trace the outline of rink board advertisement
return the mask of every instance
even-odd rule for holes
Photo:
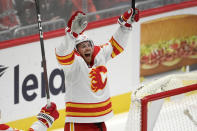
[[[0,105],[1,115],[1,120],[4,122],[8,122],[27,117],[31,114],[32,116],[37,114],[42,106],[46,104],[46,96],[44,82],[43,70],[41,62],[41,51],[39,42],[35,42],[29,44],[23,45],[1,50],[0,54],[1,60],[0,66],[1,70],[0,85],[2,91],[0,93],[0,99],[1,107]],[[47,62],[48,73],[49,85],[51,97],[51,101],[55,101],[59,105],[58,103],[64,104],[64,98],[63,93],[65,92],[65,88],[63,88],[64,78],[63,72],[59,69],[56,60],[54,52],[55,51],[53,45],[55,44],[49,44],[58,41],[59,38],[56,38],[55,41],[53,39],[45,41],[47,43],[46,50]]]
[[[24,119],[23,122],[29,117],[34,116],[39,112],[42,106],[46,104],[46,98],[44,82],[41,54],[40,41],[36,41],[30,43],[17,46],[14,46],[10,48],[1,49],[0,54],[0,89],[1,87],[0,96],[0,103],[1,117],[0,122],[6,123],[22,119]],[[140,47],[141,25],[145,22],[168,16],[184,14],[192,14],[196,13],[197,6],[181,9],[174,11],[170,11],[166,12],[164,11],[160,14],[145,16],[142,17],[139,23],[135,23],[133,26],[133,30],[131,33],[131,37],[129,38],[128,45],[124,52],[118,56],[113,60],[109,61],[107,65],[108,69],[108,77],[112,100],[113,102],[113,97],[115,97],[114,102],[117,100],[121,101],[119,104],[124,104],[118,106],[118,109],[126,107],[129,107],[129,102],[123,103],[119,96],[123,94],[128,93],[137,88],[139,84],[140,70]],[[62,35],[58,37],[44,40],[48,75],[50,92],[51,96],[51,101],[54,101],[57,105],[58,110],[63,110],[65,106],[64,99],[64,93],[66,90],[63,85],[64,81],[64,76],[63,72],[59,68],[56,59],[55,52],[55,48],[63,39]],[[103,44],[110,40],[111,37],[118,25],[113,23],[109,25],[89,30],[85,33],[92,39],[93,39],[96,45]],[[62,126],[64,122],[63,118],[59,123],[54,124],[54,128],[58,124]],[[26,127],[22,123],[21,127]],[[34,120],[30,120],[31,123]]]
[[[145,18],[141,20],[140,46],[140,75],[145,76],[152,75],[180,68],[187,65],[197,64],[197,25],[196,27],[197,21],[197,12],[195,11],[192,12],[191,10],[196,10],[196,7],[189,9],[185,9],[171,12],[157,15]]]

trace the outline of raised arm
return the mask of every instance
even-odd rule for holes
[[[51,101],[51,106],[49,107],[47,107],[47,105],[43,107],[42,108],[40,112],[37,116],[38,121],[34,123],[33,124],[29,130],[30,131],[45,131],[52,126],[53,122],[57,119],[59,118],[59,114],[57,110],[56,104],[52,102]]]
[[[62,42],[56,49],[56,56],[59,63],[64,68],[66,65],[66,69],[69,69],[69,67],[72,67],[73,62],[74,64],[75,56],[75,52],[74,50],[75,46],[75,42],[78,37],[85,29],[87,25],[87,17],[83,12],[79,11],[78,11],[73,14],[68,22],[67,27],[65,31],[65,33],[66,33]]]
[[[104,46],[103,47],[104,52],[107,59],[108,61],[111,58],[113,58],[118,55],[122,52],[123,52],[126,46],[128,41],[129,35],[132,29],[132,23],[134,22],[138,22],[139,20],[139,11],[137,8],[134,16],[135,17],[132,17],[133,13],[134,13],[132,8],[131,8],[122,15],[120,16],[118,20],[118,24],[120,25],[108,43]]]

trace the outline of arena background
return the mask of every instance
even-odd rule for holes
[[[6,34],[6,30],[1,31],[0,56],[1,61],[0,66],[1,70],[0,75],[0,86],[1,88],[0,97],[1,123],[8,123],[8,124],[19,129],[27,129],[36,119],[35,115],[39,112],[41,107],[46,104],[46,96],[44,91],[43,76],[43,72],[41,62],[41,55],[39,39],[37,32],[37,23],[29,25],[21,26],[20,28],[16,27],[9,30],[9,34]],[[141,6],[145,3],[141,2],[138,6],[142,9],[140,22],[133,25],[133,31],[129,39],[127,48],[124,53],[108,63],[110,88],[114,113],[117,114],[124,112],[128,112],[130,103],[130,98],[131,92],[137,88],[140,83],[139,59],[140,53],[140,24],[146,21],[166,16],[182,14],[197,14],[197,4],[196,0],[187,1],[178,3],[173,3],[151,7]],[[65,20],[63,24],[60,18],[56,20],[43,22],[44,28],[45,29],[44,36],[45,50],[46,54],[51,100],[57,103],[58,110],[60,111],[60,117],[53,125],[52,129],[62,127],[64,124],[64,92],[66,91],[63,87],[64,77],[62,73],[58,68],[55,56],[55,46],[60,43],[64,34]],[[90,18],[96,15],[93,11],[88,13],[90,21],[86,34],[98,44],[103,44],[109,40],[117,27],[116,23],[119,15],[104,17],[98,19]],[[156,77],[160,77],[169,73],[175,73],[184,71],[184,67],[179,69],[154,76],[146,77],[141,77],[141,80],[146,81],[153,79]],[[121,8],[123,12],[126,11],[129,6],[127,3],[124,8]],[[97,14],[102,14],[102,10],[98,10]],[[10,34],[14,32],[14,36]],[[114,8],[118,9],[120,8],[116,7]]]

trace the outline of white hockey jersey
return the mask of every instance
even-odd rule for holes
[[[66,34],[64,40],[56,49],[56,56],[59,63],[64,72],[65,76],[66,94],[65,93],[66,113],[66,122],[88,123],[103,122],[113,116],[113,114],[108,84],[106,62],[121,53],[124,49],[128,40],[130,30],[124,27],[119,27],[115,33],[112,37],[110,41],[103,45],[99,46],[94,46],[94,50],[90,66],[88,66],[82,57],[75,50],[75,44],[76,38],[73,34],[66,30]]]

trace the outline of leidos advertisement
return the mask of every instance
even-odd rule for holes
[[[1,121],[6,122],[12,121],[30,116],[36,115],[39,112],[40,108],[46,104],[46,98],[44,76],[42,65],[41,55],[41,51],[39,42],[29,44],[1,50],[0,55],[1,62],[0,63],[0,89],[1,87],[0,96],[0,103],[1,117]],[[55,101],[60,109],[64,109],[64,94],[65,90],[64,85],[64,74],[62,70],[58,68],[55,55],[55,45],[47,40],[45,44],[47,48],[46,49],[46,55],[48,72],[49,88],[50,93],[51,97],[51,101]]]
[[[141,35],[140,33],[141,38],[140,45],[141,43],[140,58],[140,67],[141,71],[140,76],[146,76],[156,74],[180,68],[187,65],[196,64],[197,62],[197,14],[191,14],[186,12],[182,13],[170,13],[169,16],[165,16],[146,21],[141,23]]]

